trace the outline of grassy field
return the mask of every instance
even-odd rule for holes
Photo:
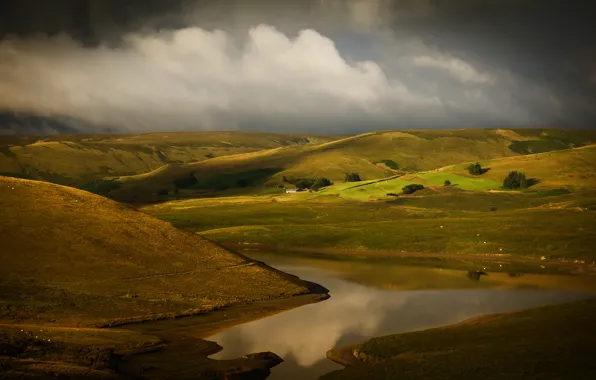
[[[491,179],[467,177],[462,175],[447,173],[434,172],[432,173],[420,173],[405,175],[395,178],[385,180],[371,181],[356,185],[353,184],[347,187],[345,185],[331,186],[321,191],[322,194],[331,195],[337,195],[345,199],[351,199],[363,201],[368,200],[387,199],[389,193],[400,194],[404,186],[414,183],[423,185],[426,187],[443,187],[446,180],[450,181],[453,188],[464,190],[496,190],[501,188],[502,183]]]
[[[270,192],[278,186],[293,187],[291,183],[284,182],[284,178],[291,182],[298,179],[326,177],[339,184],[343,181],[346,173],[357,172],[366,181],[439,169],[447,165],[518,156],[522,155],[509,147],[512,143],[520,141],[534,141],[511,130],[455,130],[451,131],[389,131],[364,134],[321,144],[293,146],[218,158],[197,163],[182,165],[170,165],[146,174],[134,176],[124,176],[116,179],[123,186],[105,193],[117,200],[137,203],[222,194],[245,195]],[[462,189],[487,189],[498,188],[503,178],[488,177],[473,181],[460,173],[450,173]],[[350,190],[348,195],[361,200],[399,186],[404,183],[401,179],[391,183],[378,183],[375,190]],[[596,140],[596,134],[590,131],[567,131],[576,142],[573,146],[586,145]],[[445,176],[439,173],[420,173],[418,178],[402,177],[403,180],[420,180],[430,185],[443,184]]]
[[[133,175],[149,172],[167,164],[199,162],[210,158],[287,146],[328,142],[343,137],[339,135],[308,135],[242,132],[198,132],[194,133],[157,133],[137,135],[62,135],[38,137],[34,136],[0,136],[0,174],[42,180],[72,186],[80,186],[88,182],[109,176]]]
[[[372,339],[362,344],[332,350],[328,354],[329,358],[350,366],[346,369],[323,376],[323,380],[380,379],[444,379],[463,378],[486,379],[590,379],[596,372],[596,367],[591,354],[596,348],[596,344],[593,339],[587,339],[586,335],[596,327],[596,301],[591,300],[561,305],[550,306],[514,313],[481,317],[450,326],[422,331]]]
[[[48,183],[0,177],[0,256],[2,264],[0,268],[0,323],[48,323],[64,326],[93,326],[114,324],[211,311],[220,307],[266,299],[287,297],[308,292],[304,283],[233,253],[190,232],[176,229],[169,224],[107,199],[82,191]]]
[[[356,250],[386,250],[429,253],[470,254],[502,254],[561,260],[596,261],[596,256],[591,248],[596,242],[596,231],[591,226],[596,224],[596,185],[593,181],[595,145],[579,148],[526,156],[484,161],[489,171],[480,176],[470,176],[461,164],[429,172],[410,174],[386,179],[333,185],[318,192],[287,195],[229,197],[168,202],[144,207],[143,211],[182,227],[190,229],[221,243],[257,243],[269,246]],[[523,191],[503,191],[497,178],[511,170],[522,170],[539,178],[539,184]],[[388,193],[401,193],[401,188],[408,183],[421,183],[428,187],[411,195],[387,196]],[[452,186],[443,187],[444,180],[451,180]]]
[[[596,224],[596,193],[561,193],[480,192],[451,189],[428,189],[411,196],[403,196],[389,201],[361,202],[330,195],[308,194],[275,196],[218,198],[177,201],[144,207],[143,211],[181,227],[192,230],[221,243],[258,243],[281,248],[300,247],[345,249],[347,255],[352,250],[384,250],[433,253],[468,254],[502,254],[550,259],[595,261],[596,257],[591,248],[596,241],[596,232],[591,226]]]

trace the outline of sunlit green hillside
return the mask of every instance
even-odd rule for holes
[[[223,157],[192,164],[177,165],[173,164],[143,175],[116,178],[117,185],[102,193],[122,201],[141,202],[193,197],[222,193],[228,195],[257,194],[282,192],[279,187],[292,188],[297,179],[327,178],[336,183],[342,182],[347,173],[358,173],[363,180],[372,180],[438,169],[447,165],[489,160],[497,158],[522,156],[519,152],[512,150],[511,146],[519,141],[531,145],[541,141],[551,141],[547,135],[525,136],[511,130],[454,130],[450,131],[394,131],[370,133],[316,145],[292,146],[251,153]],[[567,148],[596,142],[596,133],[589,131],[568,131]],[[470,181],[463,176],[456,178],[463,188],[489,189],[498,187],[499,178],[482,179],[482,181]],[[442,175],[418,174],[428,184],[442,183]],[[384,185],[376,184],[383,192],[388,188]],[[557,139],[562,145],[564,140]]]

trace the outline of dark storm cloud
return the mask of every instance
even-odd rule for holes
[[[559,125],[589,126],[595,119],[596,80],[594,14],[587,2],[434,0],[422,0],[188,1],[163,1],[57,0],[50,2],[4,0],[0,6],[0,108],[71,117],[100,125],[110,125],[128,131],[165,130],[236,129],[332,131],[360,131],[391,128],[420,128]]]

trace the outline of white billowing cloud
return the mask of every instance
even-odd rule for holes
[[[458,58],[444,55],[439,55],[435,57],[427,56],[415,56],[413,60],[416,66],[434,68],[444,70],[451,74],[455,78],[464,83],[492,84],[496,81],[491,75],[478,71],[470,64]]]
[[[227,129],[253,129],[328,131],[459,125],[467,117],[470,125],[483,120],[483,115],[489,115],[491,121],[504,124],[522,124],[544,116],[535,114],[520,101],[511,98],[511,94],[518,94],[519,81],[509,74],[480,70],[460,58],[440,54],[424,44],[412,40],[391,47],[398,53],[400,65],[389,75],[384,63],[371,60],[346,60],[332,40],[311,29],[301,30],[296,37],[290,37],[267,25],[260,25],[249,29],[245,43],[236,43],[224,30],[209,31],[196,27],[150,35],[130,34],[119,47],[85,48],[66,36],[34,39],[11,39],[0,41],[0,108],[72,116],[96,123],[112,125],[129,131]],[[551,97],[539,87],[524,86],[525,92],[537,103]],[[437,73],[427,78],[429,68]]]

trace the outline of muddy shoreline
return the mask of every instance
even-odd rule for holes
[[[129,324],[115,328],[73,328],[31,324],[0,324],[0,377],[8,379],[18,378],[45,379],[54,377],[96,379],[194,379],[198,378],[213,379],[265,379],[272,368],[283,360],[272,353],[253,353],[234,360],[214,360],[207,357],[223,350],[221,346],[204,338],[239,324],[263,318],[295,308],[328,299],[327,289],[315,284],[310,284],[311,293],[290,297],[235,305],[200,315]]]
[[[142,376],[153,379],[171,378],[184,379],[196,378],[199,373],[206,378],[220,379],[228,377],[238,379],[248,378],[253,379],[265,379],[269,374],[270,368],[277,364],[266,360],[255,360],[253,354],[232,360],[214,360],[207,357],[223,350],[221,346],[204,338],[240,324],[268,317],[298,307],[328,299],[329,295],[325,293],[313,293],[284,299],[259,302],[227,308],[208,314],[168,321],[158,321],[128,326],[131,331],[157,337],[165,343],[160,350],[142,355],[129,356],[119,364],[118,372],[130,377]]]

